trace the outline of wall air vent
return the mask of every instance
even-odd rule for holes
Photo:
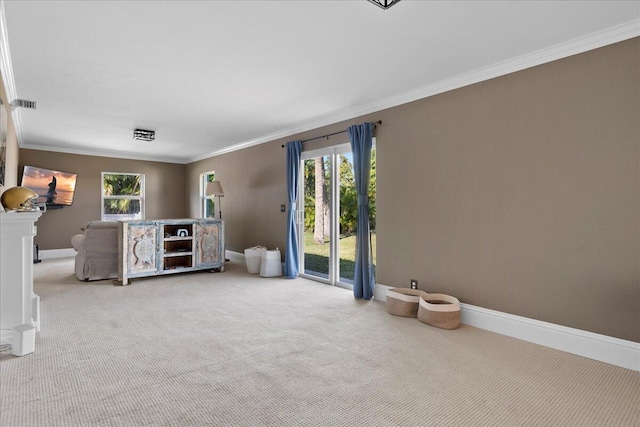
[[[34,111],[37,107],[37,102],[35,101],[20,99],[16,99],[10,104],[14,108],[22,107],[20,108],[34,109]]]
[[[153,141],[155,138],[155,131],[150,130],[136,129],[135,128],[133,139],[136,140],[149,141]]]

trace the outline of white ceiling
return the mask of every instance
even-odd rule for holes
[[[185,163],[230,150],[305,131],[597,47],[640,35],[640,1],[430,1],[404,0],[385,11],[363,0],[335,1],[4,1],[4,16],[13,76],[7,79],[16,97],[37,101],[38,110],[16,109],[21,147],[45,150]],[[155,142],[133,141],[134,128],[156,130]]]

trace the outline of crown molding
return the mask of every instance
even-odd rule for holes
[[[4,5],[4,0],[0,0],[0,71],[2,74],[9,104],[12,100],[17,98],[15,84],[13,74],[8,40],[8,36],[5,18]]]
[[[337,111],[329,115],[318,117],[289,128],[193,157],[184,159],[169,159],[165,157],[141,156],[116,152],[58,148],[54,150],[50,147],[34,144],[25,144],[22,137],[20,109],[13,109],[12,114],[19,147],[40,150],[77,154],[186,164],[258,145],[355,118],[477,83],[550,62],[640,36],[640,18],[629,22],[527,54],[504,61],[390,97],[351,108]],[[0,67],[9,103],[18,98],[12,67],[4,9],[4,0],[0,0]]]
[[[5,19],[4,0],[0,0],[0,71],[3,80],[8,103],[8,110],[12,116],[19,148],[22,147],[22,130],[20,113],[20,109],[11,108],[11,104],[17,97],[17,92],[13,72],[9,45],[7,28]]]
[[[186,159],[169,159],[165,156],[140,155],[127,152],[120,152],[100,150],[94,150],[58,147],[53,147],[45,145],[35,144],[25,144],[20,148],[27,149],[61,153],[81,155],[101,157],[118,158],[129,160],[152,161],[156,162],[178,164],[185,164],[189,163]]]
[[[568,57],[636,37],[640,36],[640,19],[636,19],[626,23],[584,36],[577,38],[485,67],[400,94],[367,104],[348,109],[341,110],[333,114],[312,120],[290,128],[191,158],[190,162],[201,160],[283,138],[307,131],[383,110],[491,79]]]
[[[484,67],[402,94],[382,100],[378,108],[388,108],[442,93],[530,68],[565,58],[636,37],[640,36],[640,18],[635,20],[594,33],[574,39],[523,55],[503,61]]]

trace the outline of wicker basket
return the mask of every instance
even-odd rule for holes
[[[423,293],[420,297],[417,318],[422,322],[443,329],[455,329],[459,327],[461,323],[460,316],[460,303],[458,299],[449,295],[439,294],[433,294]]]
[[[387,290],[386,299],[387,307],[390,314],[403,317],[417,317],[420,296],[425,293],[423,291],[405,288],[392,288]]]

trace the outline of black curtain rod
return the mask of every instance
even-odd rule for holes
[[[347,130],[342,130],[344,131],[340,131],[321,136],[308,139],[300,141],[303,143],[319,139],[327,138],[328,139],[329,137],[347,132]],[[379,120],[375,122],[373,122],[374,126],[377,125],[381,125],[383,121]],[[282,144],[281,147],[284,148],[286,144]]]

